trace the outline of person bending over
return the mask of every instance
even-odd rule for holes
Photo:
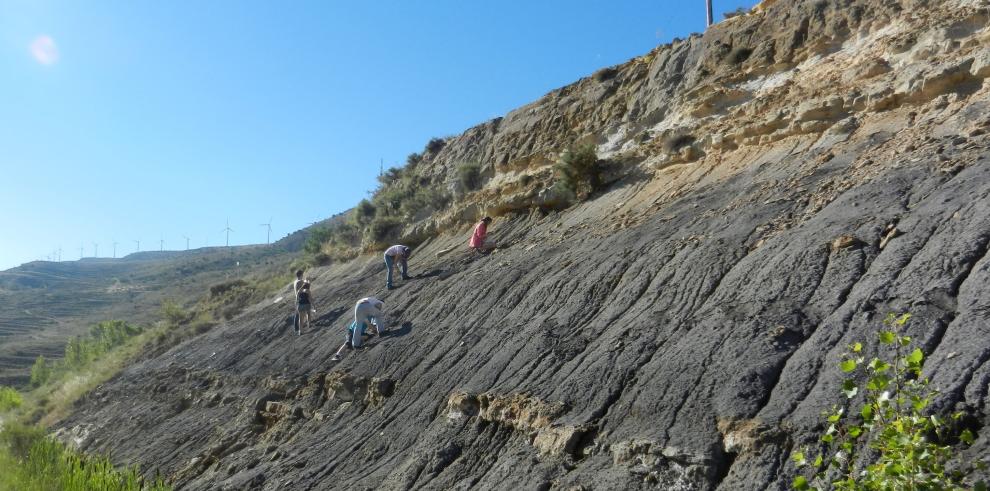
[[[363,335],[369,324],[374,324],[376,328],[376,334],[380,336],[384,335],[387,331],[384,309],[384,303],[380,300],[374,297],[367,297],[358,301],[355,306],[354,315],[354,320],[349,327],[348,331],[345,335],[345,341],[333,356],[332,360],[336,361],[341,359],[343,351],[347,348],[359,349],[363,343]]]

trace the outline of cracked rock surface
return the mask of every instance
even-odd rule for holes
[[[489,231],[503,246],[487,257],[469,254],[465,246],[470,227],[448,217],[409,228],[443,231],[416,248],[409,267],[415,278],[384,292],[384,269],[377,255],[313,271],[316,329],[294,336],[285,304],[263,303],[204,335],[134,365],[87,396],[61,426],[68,437],[87,451],[111,452],[115,460],[164,474],[182,489],[773,489],[788,490],[794,471],[788,455],[821,432],[821,412],[841,400],[838,357],[852,341],[876,350],[874,333],[888,312],[912,312],[907,330],[927,354],[926,373],[940,392],[935,409],[965,412],[978,441],[961,452],[969,461],[987,457],[990,447],[984,427],[990,415],[990,259],[990,88],[986,86],[987,10],[981,2],[866,1],[762,3],[753,13],[552,94],[527,109],[454,137],[422,172],[450,177],[451,163],[465,155],[489,156],[485,189],[463,201],[477,210],[504,210]],[[540,197],[512,184],[522,175],[547,173],[545,150],[564,145],[573,136],[592,138],[619,169],[608,189],[565,211],[540,211]],[[332,363],[354,301],[371,293],[384,300],[393,332]],[[741,79],[727,85],[714,54],[738,61]],[[687,152],[664,143],[674,129],[692,134]],[[575,100],[597,100],[593,110]],[[501,185],[521,191],[498,194]]]

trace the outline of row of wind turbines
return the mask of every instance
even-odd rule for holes
[[[62,258],[63,248],[60,246],[44,258],[51,262],[61,262]],[[225,224],[225,228],[220,231],[225,234],[225,247],[229,247],[229,241],[230,233],[235,231],[229,225],[229,218]],[[272,228],[271,224],[272,218],[267,222],[259,225],[266,228],[266,245],[270,245],[270,239]],[[93,255],[89,257],[99,257],[99,243],[93,241]],[[120,242],[112,241],[112,258],[117,258],[117,247]],[[135,245],[135,252],[141,252],[141,241],[136,239],[132,241]],[[81,244],[79,247],[79,260],[85,257],[85,247]],[[190,236],[182,235],[186,242],[185,250],[190,250]],[[159,251],[164,253],[165,240],[163,236],[159,242],[160,247]]]

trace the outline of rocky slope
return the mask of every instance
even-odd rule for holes
[[[230,322],[153,359],[135,365],[88,396],[59,432],[89,451],[112,452],[115,459],[165,474],[183,489],[468,489],[787,489],[794,474],[788,455],[821,431],[820,414],[840,398],[839,354],[854,340],[874,349],[874,334],[886,312],[913,312],[908,329],[928,354],[927,373],[941,392],[935,408],[962,411],[978,442],[962,451],[967,459],[985,458],[990,448],[984,427],[990,417],[990,294],[990,160],[990,113],[988,4],[974,0],[765,1],[754,12],[599,73],[453,139],[417,170],[456,188],[456,163],[477,160],[484,165],[485,188],[463,196],[450,213],[410,225],[408,233],[429,236],[412,258],[414,279],[387,293],[379,257],[367,257],[314,271],[318,327],[297,337],[290,332],[285,302],[264,302]],[[582,204],[554,212],[550,162],[557,151],[575,141],[592,141],[609,160],[610,188]],[[355,300],[370,293],[384,297],[394,332],[336,364],[330,361]],[[504,213],[491,229],[504,247],[484,258],[460,249],[438,258],[434,252],[464,243],[469,228],[462,221],[483,212]]]

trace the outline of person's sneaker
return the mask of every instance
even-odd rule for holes
[[[402,279],[405,280],[409,280],[412,278],[409,276],[402,276]]]
[[[338,355],[336,354],[331,357],[332,362],[333,361],[340,361],[341,357]]]

